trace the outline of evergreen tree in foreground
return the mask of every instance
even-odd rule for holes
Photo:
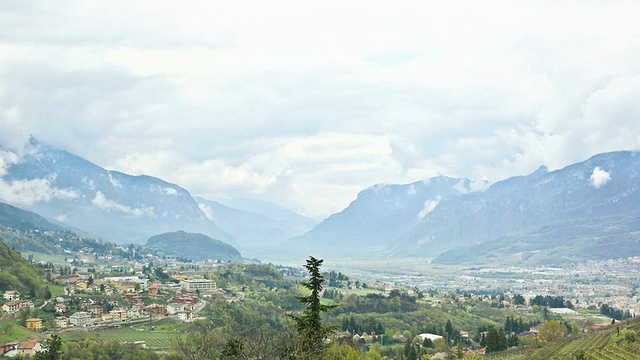
[[[44,346],[45,350],[38,352],[33,356],[34,360],[57,360],[61,359],[62,353],[62,342],[60,337],[55,333],[50,339],[46,340]]]
[[[295,322],[299,338],[299,345],[308,358],[320,358],[324,347],[325,340],[334,327],[325,327],[322,323],[321,314],[337,306],[338,305],[325,305],[320,303],[322,288],[322,284],[325,280],[320,271],[320,267],[323,261],[310,256],[306,263],[305,267],[310,274],[310,278],[308,282],[301,282],[301,285],[311,291],[311,295],[295,297],[306,307],[301,316],[289,315]]]

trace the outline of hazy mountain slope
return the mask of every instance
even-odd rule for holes
[[[150,236],[163,232],[179,230],[201,232],[235,245],[233,238],[209,221],[196,202],[185,189],[157,178],[146,176],[132,176],[115,171],[108,171],[88,161],[67,152],[55,149],[32,140],[30,146],[24,154],[9,157],[5,151],[5,159],[1,179],[7,203],[20,202],[14,204],[55,220],[63,224],[85,230],[102,239],[119,243],[142,243]],[[11,190],[17,188],[28,188],[21,197],[12,196]]]
[[[209,237],[203,234],[189,233],[182,231],[178,231],[157,235],[149,238],[145,246],[165,254],[195,260],[208,260],[241,261],[241,255],[235,248],[218,240]]]
[[[42,230],[62,230],[61,226],[52,223],[41,216],[35,213],[23,210],[14,206],[0,202],[0,227],[5,227],[20,231],[35,230],[37,229]]]
[[[246,211],[263,215],[281,224],[286,224],[287,228],[297,234],[302,234],[310,229],[319,222],[310,218],[309,218],[270,202],[252,199],[240,198],[235,198],[233,199],[227,199],[218,201],[222,204],[232,208]]]
[[[597,257],[602,254],[600,244],[606,244],[608,240],[619,245],[625,244],[628,250],[635,253],[636,244],[634,233],[639,230],[640,204],[640,155],[636,152],[614,152],[594,156],[588,160],[549,173],[542,169],[526,177],[511,178],[495,184],[484,192],[442,202],[409,233],[395,249],[395,255],[408,251],[424,256],[431,256],[458,247],[490,242],[489,247],[510,246],[517,241],[534,250],[547,250],[564,246],[565,251],[580,251],[580,256]],[[471,253],[478,254],[481,245],[469,248]],[[453,251],[447,256],[448,262],[452,262]]]
[[[195,197],[202,210],[208,215],[209,219],[226,232],[232,235],[243,247],[252,246],[268,246],[278,244],[291,237],[299,235],[311,227],[304,228],[297,217],[293,216],[277,216],[281,221],[276,220],[269,216],[254,212],[232,208],[224,205],[218,202],[198,197]],[[282,220],[287,221],[294,221],[285,223],[281,222]]]
[[[403,185],[375,185],[359,193],[356,199],[344,210],[327,218],[303,235],[287,242],[287,246],[306,251],[315,251],[320,254],[324,253],[341,254],[348,256],[356,251],[363,253],[374,252],[385,248],[401,234],[405,233],[415,226],[445,198],[455,198],[470,191],[470,181],[466,179],[458,179],[441,176],[426,180]]]
[[[117,245],[97,240],[93,238],[81,236],[48,221],[37,214],[14,207],[0,202],[0,241],[21,252],[32,251],[47,254],[60,254],[70,251],[74,252],[82,250],[105,255],[120,252]]]

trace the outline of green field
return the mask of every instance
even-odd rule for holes
[[[64,286],[55,284],[49,284],[45,285],[48,286],[51,293],[53,297],[61,295],[64,295]]]
[[[148,347],[154,349],[170,349],[172,344],[172,340],[181,335],[175,333],[159,332],[151,332],[144,329],[126,328],[121,328],[119,329],[115,329],[77,331],[61,333],[62,338],[65,340],[72,340],[91,339],[99,341],[116,341],[120,343],[138,341],[145,341]]]
[[[4,317],[0,320],[0,343],[8,342],[18,340],[25,340],[34,335],[38,336],[38,334],[34,332],[16,324],[14,319],[10,318]]]

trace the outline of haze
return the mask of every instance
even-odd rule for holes
[[[305,1],[166,2],[162,1],[56,2],[4,1],[0,5],[0,142],[18,150],[30,136],[88,159],[104,167],[128,173],[153,175],[180,185],[194,194],[213,199],[247,197],[272,201],[318,220],[345,207],[361,189],[377,183],[406,183],[442,174],[492,182],[511,176],[530,173],[544,163],[552,170],[601,152],[640,148],[640,135],[636,132],[640,107],[640,29],[637,25],[638,1],[521,1],[447,2]]]

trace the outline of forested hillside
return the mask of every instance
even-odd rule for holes
[[[17,290],[23,292],[29,292],[31,289],[37,293],[43,286],[43,281],[45,277],[45,271],[39,266],[28,262],[18,251],[3,243],[0,243],[0,292],[11,290]]]

